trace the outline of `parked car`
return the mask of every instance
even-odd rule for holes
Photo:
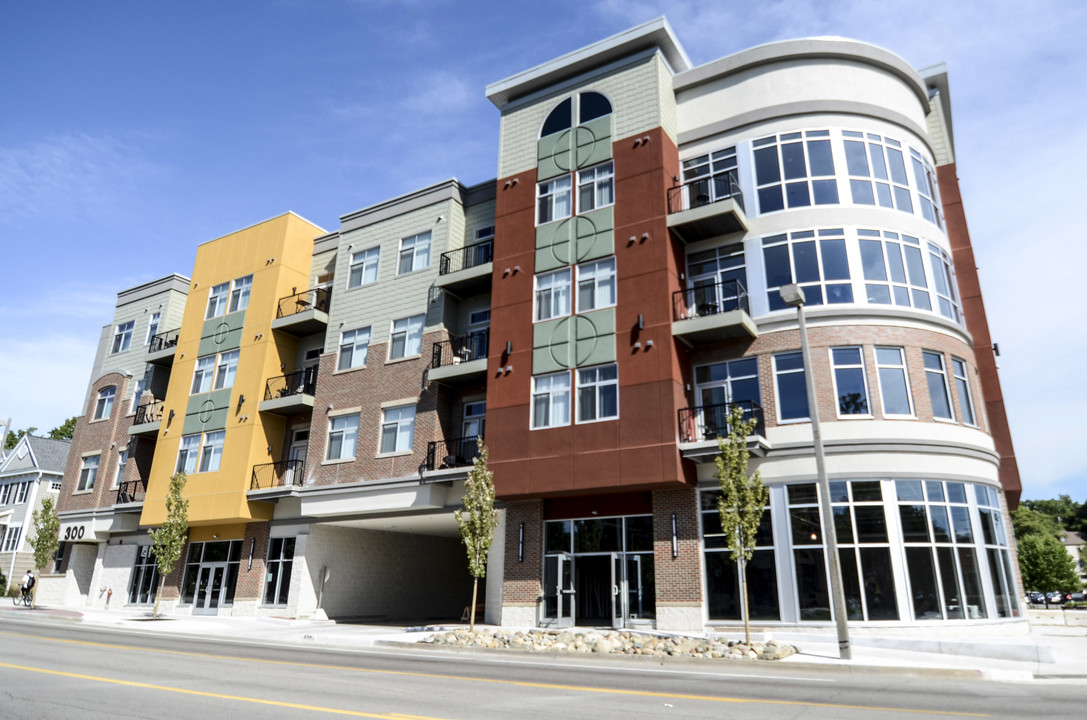
[[[1065,600],[1065,594],[1059,591],[1055,591],[1047,594],[1048,604],[1063,604]]]
[[[1045,594],[1041,592],[1035,592],[1030,592],[1027,594],[1030,604],[1045,604]]]
[[[1073,602],[1084,602],[1087,595],[1083,591],[1071,593],[1068,599]]]

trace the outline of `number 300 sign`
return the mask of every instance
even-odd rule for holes
[[[78,526],[70,526],[65,529],[63,536],[63,541],[73,541],[83,539],[85,532],[85,526],[80,525]]]

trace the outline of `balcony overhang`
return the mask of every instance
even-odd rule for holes
[[[487,358],[481,358],[465,362],[457,362],[455,358],[452,363],[435,368],[430,368],[428,372],[428,381],[437,382],[449,385],[456,385],[470,383],[486,375],[487,367]]]
[[[672,322],[672,335],[691,345],[696,342],[705,342],[738,338],[758,338],[758,327],[745,310],[737,309],[724,312],[716,312],[702,316],[694,316]]]
[[[133,532],[139,529],[140,515],[134,512],[117,511],[113,508],[96,508],[98,509],[58,512],[60,523],[59,536],[71,538],[73,542],[96,543],[106,543],[112,533]]]
[[[146,362],[148,363],[166,367],[172,366],[176,353],[176,344],[154,352],[149,352],[146,358]]]
[[[299,337],[303,337],[318,333],[325,333],[329,320],[328,313],[310,306],[311,308],[273,320],[271,327],[276,330]]]
[[[148,422],[130,426],[127,432],[129,436],[146,437],[154,438],[158,435],[161,425],[161,419],[160,421]]]
[[[484,263],[465,269],[438,276],[435,282],[436,286],[459,297],[468,297],[489,292],[491,287],[493,268],[493,261]]]
[[[748,227],[744,211],[737,199],[731,197],[719,201],[670,214],[667,219],[667,226],[686,244],[714,237],[747,231]]]
[[[300,392],[284,395],[284,396],[261,401],[258,407],[258,411],[272,413],[287,416],[295,415],[312,411],[314,406],[314,395]]]
[[[713,463],[719,452],[718,441],[715,439],[692,442],[678,444],[682,458],[691,460],[698,464],[707,463]],[[748,450],[751,455],[757,457],[765,457],[771,448],[765,438],[761,436],[750,436],[747,442]]]

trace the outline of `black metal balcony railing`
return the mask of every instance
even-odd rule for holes
[[[493,260],[493,240],[486,240],[481,242],[455,250],[442,253],[440,258],[439,275],[445,275],[485,264]]]
[[[150,339],[149,344],[149,353],[155,353],[159,351],[175,347],[178,343],[179,329],[154,334]]]
[[[442,341],[434,344],[432,350],[432,361],[430,367],[434,368],[486,358],[489,350],[489,327],[460,335],[452,335],[448,341]]]
[[[331,289],[326,287],[313,288],[279,299],[277,311],[277,319],[314,309],[328,313],[330,307]]]
[[[669,189],[668,200],[670,214],[708,205],[731,198],[744,210],[743,194],[739,186],[735,168],[697,179]]]
[[[305,459],[295,459],[258,465],[253,466],[251,485],[251,490],[255,490],[280,487],[302,486],[304,477]]]
[[[692,318],[740,310],[750,313],[748,295],[745,286],[738,280],[726,280],[712,284],[702,285],[673,293],[673,319],[677,321]]]
[[[318,367],[314,366],[285,375],[271,378],[267,381],[264,400],[269,400],[286,397],[296,394],[306,394],[311,395],[315,394]]]
[[[164,406],[164,400],[154,400],[153,402],[138,406],[136,410],[133,425],[139,425],[158,422],[161,422]]]
[[[754,434],[761,436],[765,435],[763,412],[762,407],[750,401],[739,401],[734,403],[727,403],[690,407],[679,410],[679,426],[681,442],[696,442],[728,436],[730,409],[732,405],[739,405],[743,410],[743,420],[755,419],[756,423]]]
[[[476,435],[445,441],[433,441],[428,443],[426,460],[421,470],[428,471],[467,466],[471,465],[479,454],[479,449],[483,441],[483,435]]]
[[[146,486],[144,480],[133,480],[120,483],[117,489],[115,504],[122,504],[140,502],[144,500],[146,492]]]

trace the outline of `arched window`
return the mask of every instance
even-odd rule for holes
[[[540,138],[545,137],[571,128],[574,123],[574,103],[577,102],[577,124],[583,124],[611,113],[612,109],[610,101],[603,95],[597,92],[584,92],[576,96],[565,99],[554,108],[545,120],[541,129]]]

